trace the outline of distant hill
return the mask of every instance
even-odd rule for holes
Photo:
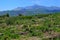
[[[32,5],[34,6],[29,6],[22,8],[24,7],[18,7],[11,10],[4,11],[0,11],[0,15],[2,15],[8,13],[12,16],[15,16],[13,15],[17,16],[19,14],[28,15],[41,14],[47,14],[45,13],[49,14],[48,13],[60,12],[60,7],[54,7],[56,6],[49,7],[37,5]]]

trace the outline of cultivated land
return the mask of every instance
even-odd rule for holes
[[[20,16],[17,16],[9,17],[9,14],[4,15],[0,16],[0,40],[60,40],[60,13],[56,13],[54,14],[41,14],[28,16],[25,16],[21,14],[18,15]]]

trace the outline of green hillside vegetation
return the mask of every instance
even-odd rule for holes
[[[31,39],[36,40],[53,40],[51,39],[56,40],[60,40],[60,13],[55,13],[53,14],[41,14],[35,15],[27,16],[20,14],[18,15],[20,16],[14,16],[10,17],[9,14],[4,15],[0,16],[0,40],[33,40]]]

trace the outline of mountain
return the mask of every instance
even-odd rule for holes
[[[41,14],[45,14],[57,12],[60,12],[60,7],[54,7],[56,6],[49,7],[37,5],[33,5],[33,6],[22,7],[18,7],[14,9],[6,11],[0,11],[0,15],[2,15],[8,13],[12,16],[17,16],[19,14],[28,15]]]

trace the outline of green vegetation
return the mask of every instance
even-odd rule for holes
[[[53,39],[53,40],[60,40],[60,13],[55,13],[55,14],[38,14],[38,15],[25,16],[25,15],[19,14],[19,16],[13,16],[11,17],[9,16],[8,12],[6,15],[2,15],[2,16],[0,16],[0,40],[14,40],[15,39],[15,40],[24,40],[25,39],[25,40],[28,40],[34,38],[35,40],[38,40],[39,39],[39,40],[52,40]],[[32,37],[32,38],[29,37]],[[35,39],[36,38],[36,39]]]

